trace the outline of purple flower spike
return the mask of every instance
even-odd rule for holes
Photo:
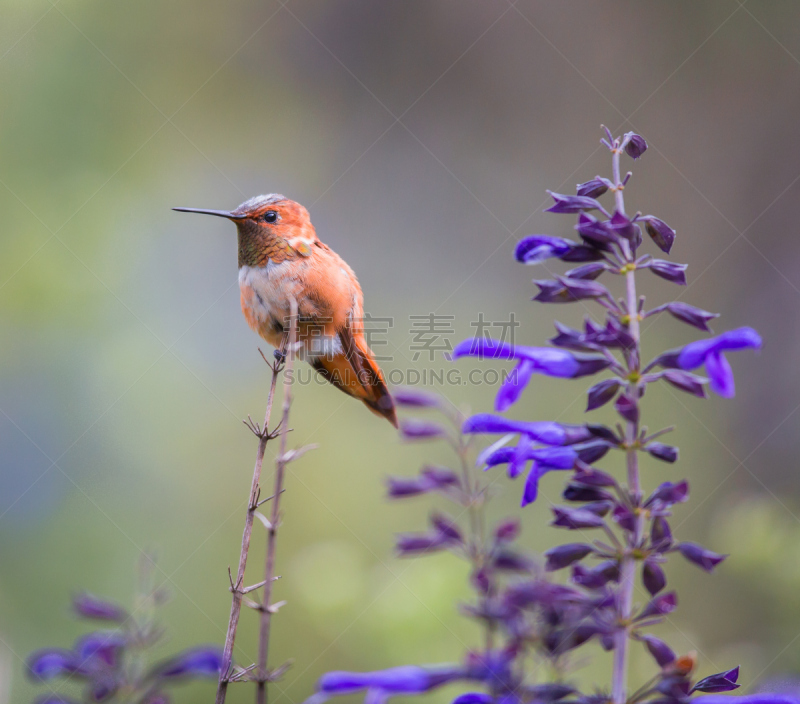
[[[642,635],[641,639],[649,652],[661,668],[668,666],[676,660],[675,654],[667,644],[651,635]]]
[[[555,200],[554,205],[547,209],[546,212],[559,213],[576,213],[588,210],[603,209],[598,201],[593,198],[584,196],[572,196],[556,193],[548,190],[547,193]]]
[[[588,391],[588,401],[586,410],[587,412],[603,406],[614,398],[622,385],[618,379],[609,379],[600,382],[591,387]]]
[[[639,218],[645,222],[645,228],[648,234],[656,245],[668,255],[674,243],[676,232],[663,221],[650,215]]]
[[[580,529],[598,528],[603,526],[605,522],[602,517],[584,508],[553,507],[552,510],[555,517],[551,525],[558,527],[563,527],[571,530]]]
[[[440,406],[442,399],[435,393],[408,387],[399,387],[392,390],[392,398],[400,406],[419,408],[435,408]]]
[[[677,597],[674,591],[669,593],[656,597],[645,607],[639,615],[637,619],[642,620],[650,617],[666,615],[674,611],[677,606]]]
[[[624,134],[623,144],[623,148],[627,155],[635,160],[642,156],[648,146],[644,138],[637,134],[632,132]]]
[[[705,678],[700,681],[692,688],[691,692],[696,692],[717,693],[735,690],[741,686],[736,683],[739,675],[739,667],[737,667],[725,672],[719,673]]]
[[[689,542],[685,542],[678,545],[678,549],[683,557],[708,572],[710,572],[728,556],[721,555],[706,549],[695,543]]]
[[[552,548],[544,553],[546,560],[546,571],[552,571],[559,570],[572,564],[582,559],[594,551],[594,549],[591,545],[580,543],[571,543]]]
[[[215,646],[203,646],[186,651],[155,667],[154,671],[156,675],[162,678],[205,677],[213,678],[217,677],[222,666],[222,651]]]
[[[666,576],[662,568],[655,562],[651,560],[645,560],[643,565],[642,574],[642,581],[645,587],[651,595],[655,595],[659,592],[663,590],[667,583]]]
[[[596,198],[604,194],[608,190],[610,183],[607,179],[601,179],[599,176],[586,182],[576,185],[576,191],[578,196],[583,196],[592,198]]]
[[[592,437],[592,433],[584,426],[568,426],[549,421],[530,422],[513,420],[490,414],[478,414],[467,419],[462,427],[462,433],[517,433],[524,434],[539,443],[555,446],[564,445],[585,441]]]
[[[679,285],[687,285],[685,272],[688,265],[671,262],[665,260],[653,259],[650,263],[642,266],[650,269],[656,275],[666,280]]]
[[[75,596],[73,600],[73,608],[77,615],[86,618],[101,620],[111,621],[119,623],[124,622],[128,616],[127,611],[113,602],[97,597],[88,593],[82,593]]]
[[[61,649],[44,649],[33,653],[29,658],[27,664],[29,674],[36,679],[47,680],[64,675],[80,674],[80,662],[73,652]]]
[[[413,418],[409,418],[401,421],[400,426],[400,432],[405,439],[412,440],[432,439],[439,438],[446,436],[446,432],[444,428],[437,424],[429,421]]]
[[[664,353],[655,361],[663,366],[687,370],[691,370],[705,363],[710,380],[710,388],[723,397],[730,398],[736,395],[732,371],[724,355],[725,351],[744,349],[760,349],[762,342],[757,332],[748,326],[723,333],[715,337],[690,343],[683,348]]]
[[[647,445],[646,450],[650,455],[656,458],[669,463],[677,462],[679,451],[677,447],[672,446],[656,442],[652,442]]]

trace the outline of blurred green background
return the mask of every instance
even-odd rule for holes
[[[69,596],[80,588],[130,602],[138,554],[153,549],[173,598],[162,614],[170,635],[161,653],[204,642],[221,642],[228,617],[227,566],[236,564],[256,444],[240,419],[262,416],[269,376],[239,309],[234,228],[227,222],[171,213],[171,206],[230,208],[254,194],[279,191],[307,205],[319,233],[358,272],[370,314],[395,321],[378,352],[395,374],[450,367],[440,356],[413,355],[410,315],[453,315],[450,344],[472,334],[475,320],[522,320],[517,341],[541,345],[552,333],[552,318],[577,325],[586,309],[532,306],[530,278],[546,274],[511,262],[514,240],[535,232],[569,236],[571,219],[545,213],[547,188],[561,192],[608,169],[608,157],[598,147],[599,125],[641,132],[651,144],[625,194],[629,208],[659,215],[679,231],[673,258],[691,263],[682,300],[723,314],[716,331],[753,324],[766,339],[762,354],[736,356],[737,398],[703,402],[654,387],[643,409],[651,428],[677,421],[682,463],[645,465],[645,485],[688,476],[693,500],[677,509],[678,534],[732,555],[713,578],[674,560],[669,573],[682,598],[676,617],[659,631],[680,651],[698,650],[703,675],[742,662],[745,683],[800,668],[800,493],[797,480],[800,310],[800,254],[796,210],[800,186],[800,5],[796,2],[662,0],[657,2],[425,2],[138,0],[0,0],[0,617],[0,702],[28,702],[38,690],[25,682],[22,658],[38,646],[68,646],[83,627],[68,614]],[[289,602],[276,620],[274,658],[296,661],[271,701],[301,703],[322,671],[453,660],[477,638],[453,606],[465,593],[464,570],[445,555],[407,563],[391,558],[393,533],[422,525],[426,504],[387,505],[382,494],[385,475],[414,473],[424,458],[446,460],[439,447],[401,445],[390,426],[331,388],[313,384],[298,387],[291,442],[321,445],[290,469],[276,596]],[[581,421],[585,383],[536,379],[513,416]],[[548,499],[556,500],[563,477],[551,473],[542,484],[544,498],[524,512],[526,545],[540,552],[564,537],[548,527]],[[692,340],[689,328],[663,317],[644,327],[647,354]],[[488,410],[495,387],[454,383],[435,387],[457,402]],[[245,665],[256,659],[255,616],[244,613],[236,656]],[[607,658],[600,653],[577,673],[582,681],[607,684]],[[522,487],[504,480],[492,514],[514,511]],[[213,685],[204,682],[175,692],[175,702],[210,701]],[[650,300],[661,303],[676,290],[643,274]],[[248,574],[258,582],[265,536],[257,530]],[[233,686],[230,702],[251,701],[249,685]],[[639,680],[651,666],[637,650],[633,663]]]

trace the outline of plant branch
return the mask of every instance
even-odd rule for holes
[[[290,323],[286,362],[283,385],[283,398],[282,417],[280,425],[280,447],[276,462],[275,479],[268,532],[265,571],[264,595],[260,615],[258,667],[256,698],[257,704],[265,704],[267,700],[268,660],[272,614],[278,609],[272,609],[270,603],[275,575],[276,540],[280,519],[280,500],[283,490],[286,466],[292,458],[287,450],[287,442],[289,415],[292,399],[293,370],[297,344],[298,309],[296,300],[292,297],[290,301]]]
[[[219,704],[224,704],[226,698],[228,683],[232,680],[233,662],[232,657],[241,609],[243,593],[242,589],[249,550],[255,512],[259,502],[261,473],[266,446],[270,438],[268,429],[279,374],[283,368],[283,363],[278,359],[272,364],[268,363],[272,370],[272,374],[265,414],[263,430],[256,427],[259,441],[248,502],[236,580],[231,579],[232,602],[215,702]],[[285,351],[285,342],[279,352],[281,359]]]

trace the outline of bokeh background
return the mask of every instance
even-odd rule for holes
[[[645,466],[645,484],[689,477],[693,500],[676,511],[680,534],[732,555],[713,578],[674,560],[670,580],[681,591],[681,608],[661,632],[679,651],[698,650],[704,675],[741,662],[745,683],[800,669],[800,484],[797,477],[800,376],[800,249],[796,214],[800,183],[800,4],[787,1],[512,2],[189,1],[0,0],[0,702],[26,702],[37,692],[24,678],[23,658],[35,647],[68,644],[84,628],[69,615],[70,595],[83,588],[129,603],[139,554],[153,550],[172,599],[161,615],[169,633],[162,655],[196,643],[221,642],[229,613],[226,567],[236,563],[256,443],[240,419],[262,416],[269,376],[239,310],[234,229],[228,222],[170,212],[173,206],[230,208],[256,193],[279,191],[307,205],[320,235],[358,271],[370,314],[394,320],[378,352],[394,375],[450,368],[442,356],[414,349],[410,315],[449,315],[441,345],[469,336],[480,313],[488,321],[521,320],[517,341],[541,345],[552,333],[552,317],[577,325],[586,308],[532,306],[534,270],[511,262],[514,241],[532,232],[569,235],[572,219],[545,213],[547,188],[566,192],[610,166],[599,144],[599,125],[642,133],[651,144],[626,193],[628,208],[660,215],[679,231],[673,258],[690,263],[685,301],[722,314],[717,330],[753,324],[766,340],[762,353],[736,356],[737,398],[704,402],[660,388],[649,393],[644,410],[652,428],[677,421],[682,463]],[[422,525],[427,505],[387,505],[382,486],[388,474],[412,474],[424,459],[446,460],[439,447],[403,445],[389,426],[332,389],[312,383],[298,388],[291,441],[321,447],[291,467],[280,546],[277,597],[289,600],[276,621],[274,657],[296,662],[272,697],[275,704],[301,703],[322,671],[454,660],[477,638],[454,605],[465,593],[463,568],[445,555],[407,563],[392,558],[393,533]],[[581,420],[585,383],[537,379],[513,414],[538,419]],[[540,552],[562,537],[545,524],[563,478],[552,474],[543,483],[544,498],[524,512],[526,545]],[[645,349],[650,354],[691,340],[691,330],[665,317],[646,326]],[[488,409],[495,388],[456,382],[432,387],[475,409]],[[248,611],[243,617],[236,658],[245,665],[255,660],[255,617]],[[576,674],[580,681],[607,684],[607,659],[597,653]],[[502,479],[493,514],[515,510],[521,487]],[[204,682],[175,691],[175,702],[209,701],[214,685]],[[258,581],[265,537],[257,531],[248,574]],[[643,275],[651,301],[662,302],[676,290]],[[251,701],[250,687],[233,686],[230,702]],[[635,653],[635,678],[643,678],[651,664]]]

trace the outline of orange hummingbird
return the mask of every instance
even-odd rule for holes
[[[319,240],[305,207],[279,194],[252,197],[232,211],[180,208],[173,210],[219,216],[234,221],[238,231],[238,258],[241,307],[249,326],[278,350],[288,330],[291,296],[297,300],[299,356],[309,362],[324,378],[349,395],[360,400],[373,412],[386,418],[397,428],[394,404],[383,375],[364,337],[363,324],[363,294],[354,272],[332,249]]]

